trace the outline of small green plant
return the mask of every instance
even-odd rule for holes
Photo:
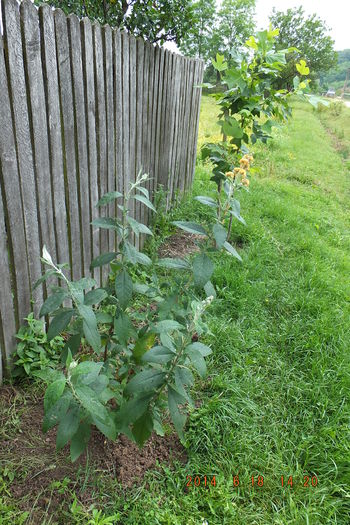
[[[99,255],[90,266],[95,268],[108,264],[113,278],[103,287],[97,289],[95,280],[86,277],[75,282],[69,280],[64,272],[64,265],[56,265],[44,246],[42,261],[49,269],[40,280],[39,284],[54,275],[62,284],[61,288],[54,287],[42,307],[39,315],[52,317],[46,338],[51,341],[62,333],[68,334],[65,350],[64,368],[58,370],[51,367],[35,373],[49,384],[44,399],[44,432],[58,424],[56,445],[59,450],[70,441],[71,460],[76,460],[84,450],[89,440],[92,426],[96,426],[105,436],[113,440],[122,432],[141,446],[154,431],[164,434],[162,423],[165,413],[169,412],[175,428],[182,439],[188,408],[195,407],[188,391],[194,382],[193,370],[203,377],[206,373],[205,357],[211,353],[210,348],[197,339],[209,331],[202,318],[216,292],[210,280],[215,266],[204,250],[192,260],[163,258],[153,265],[151,259],[132,245],[131,235],[152,235],[152,231],[129,215],[130,200],[135,200],[155,211],[147,190],[143,185],[148,176],[140,174],[124,196],[118,192],[108,193],[100,199],[97,206],[105,206],[117,199],[122,218],[100,218],[93,221],[94,226],[115,231],[118,239],[116,251]],[[176,223],[183,229],[196,232],[209,240],[211,235],[202,226],[191,223]],[[148,284],[142,284],[134,278],[142,268],[148,269]],[[228,243],[217,240],[217,246],[211,246],[210,250],[223,248],[239,257]],[[178,269],[182,275],[169,282],[164,269]],[[90,349],[90,355],[80,359],[77,349],[82,345]],[[137,309],[133,300],[136,296],[144,299],[144,307]],[[204,288],[207,298],[199,298]],[[71,306],[62,306],[65,301],[70,301]],[[103,302],[103,310],[98,306]]]
[[[49,367],[55,367],[60,361],[62,351],[65,345],[64,340],[60,335],[48,341],[44,328],[44,322],[35,319],[32,312],[26,319],[27,325],[21,327],[16,336],[19,342],[14,353],[14,365],[13,376],[18,377],[33,376],[35,371]]]

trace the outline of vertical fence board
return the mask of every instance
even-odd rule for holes
[[[123,87],[122,54],[122,37],[120,31],[115,31],[113,40],[114,48],[114,54],[113,58],[114,66],[114,95],[115,117],[115,160],[116,182],[116,190],[122,193],[124,192],[123,183],[123,117],[122,94]],[[121,211],[116,206],[116,213],[119,218],[121,217]]]
[[[112,30],[108,25],[103,28],[104,39],[105,57],[104,69],[105,75],[106,107],[107,137],[107,186],[108,192],[115,191],[116,187],[115,158],[114,152],[115,144],[115,138],[114,134],[115,127],[114,112],[114,108],[113,61],[113,41]],[[109,229],[109,251],[115,251],[115,235],[113,231]],[[116,213],[115,201],[108,206],[108,217],[115,217]]]
[[[145,174],[145,169],[143,159],[142,141],[143,131],[143,116],[145,113],[144,107],[143,92],[144,87],[143,83],[144,61],[145,46],[143,39],[139,38],[136,42],[136,126],[135,149],[135,174],[137,175],[140,170]],[[135,219],[140,222],[142,219],[141,210],[145,207],[139,202],[135,200]],[[142,236],[136,237],[136,246],[140,249],[142,242]]]
[[[90,215],[89,184],[88,160],[86,124],[84,84],[82,62],[82,52],[80,23],[78,18],[74,15],[69,15],[68,20],[69,38],[72,68],[73,108],[74,106],[75,132],[76,154],[76,162],[78,195],[80,216],[83,265],[82,269],[84,275],[89,275],[89,269],[92,257],[91,240]]]
[[[192,130],[192,137],[193,145],[192,150],[189,154],[190,164],[189,168],[190,172],[190,178],[188,187],[192,186],[195,170],[196,160],[197,154],[198,132],[199,127],[200,107],[202,88],[196,86],[195,91],[195,102],[193,116],[194,123],[194,127]],[[199,85],[202,81],[204,69],[204,62],[196,63],[197,68],[196,85]]]
[[[21,16],[23,24],[23,28],[25,59],[25,66],[28,82],[28,99],[30,106],[30,119],[32,124],[34,164],[38,191],[38,208],[40,220],[41,235],[42,243],[46,245],[50,253],[55,261],[57,258],[53,216],[53,209],[50,170],[47,119],[41,56],[41,41],[40,36],[38,12],[30,0],[25,0],[21,5]]]
[[[49,6],[41,6],[39,12],[41,35],[44,86],[46,99],[46,107],[48,126],[49,154],[51,179],[52,183],[52,192],[54,223],[54,228],[56,239],[56,250],[57,258],[59,263],[69,263],[70,261],[68,238],[67,215],[65,197],[65,186],[64,179],[62,137],[61,132],[61,120],[59,100],[59,90],[57,64],[55,33],[53,11]]]
[[[105,88],[104,65],[104,52],[102,40],[102,29],[100,25],[96,23],[93,26],[94,41],[95,61],[95,81],[96,111],[97,155],[98,164],[99,197],[103,196],[108,190],[108,170],[107,147],[107,133]],[[109,244],[108,231],[105,229],[100,229],[100,253],[104,253],[109,251]],[[106,281],[108,274],[108,267],[103,265],[101,274],[102,282]],[[106,217],[108,212],[106,207],[100,207],[100,216]]]
[[[154,185],[153,190],[157,189],[160,181],[160,177],[161,161],[160,157],[161,153],[162,131],[162,108],[163,96],[164,74],[164,65],[165,53],[164,49],[159,49],[159,66],[158,81],[157,85],[158,95],[156,99],[157,109],[156,133],[155,138],[155,155],[154,178]]]
[[[82,265],[81,226],[79,209],[78,178],[76,163],[76,148],[75,137],[74,106],[72,86],[72,78],[70,52],[68,36],[67,19],[63,12],[59,9],[54,11],[55,29],[57,44],[57,54],[61,113],[63,149],[64,155],[63,163],[66,191],[66,196],[68,203],[68,223],[70,238],[70,255],[71,273],[73,280],[80,277]]]
[[[7,235],[12,246],[14,271],[16,282],[13,290],[16,308],[19,322],[30,312],[30,300],[29,271],[27,259],[24,216],[21,194],[17,161],[17,157],[8,88],[5,65],[3,43],[1,36],[0,38],[0,91],[1,95],[0,112],[0,171],[2,191],[3,198],[7,203],[5,212],[8,217],[8,230]]]
[[[150,134],[151,132],[149,110],[149,102],[150,70],[149,66],[151,58],[151,47],[149,43],[145,42],[144,44],[143,67],[143,76],[142,80],[143,84],[142,97],[142,108],[141,141],[141,154],[143,173],[150,174]],[[145,224],[148,220],[147,207],[141,205],[140,216],[140,221]],[[146,236],[142,235],[141,238],[141,245],[142,247]],[[149,190],[149,183],[147,182],[143,185]]]
[[[86,123],[87,141],[88,157],[89,175],[90,213],[90,223],[96,218],[100,215],[96,206],[99,197],[98,188],[97,151],[96,140],[96,128],[95,124],[96,106],[95,94],[94,71],[94,55],[92,25],[88,18],[84,18],[81,22],[82,54],[85,95],[86,111]],[[92,242],[91,251],[91,259],[96,258],[100,252],[100,234],[98,228],[93,228],[90,224],[91,242]],[[93,271],[93,276],[100,285],[100,272],[98,268]]]
[[[15,342],[14,336],[16,332],[15,310],[13,300],[11,284],[10,265],[10,254],[7,239],[3,201],[1,187],[0,185],[0,269],[1,281],[0,308],[0,318],[1,322],[0,331],[0,382],[1,384],[3,372],[10,364],[10,360],[11,352]],[[0,167],[1,170],[1,162]]]
[[[127,33],[123,32],[121,33],[122,45],[122,104],[123,126],[123,190],[125,194],[128,191],[130,179],[130,144],[129,125],[130,121],[129,106],[129,89],[130,85],[129,80],[129,39]]]
[[[41,275],[41,268],[40,257],[41,251],[36,196],[36,187],[34,175],[34,169],[31,134],[28,114],[27,95],[22,49],[22,41],[19,9],[16,0],[2,0],[2,15],[8,63],[12,106],[14,117],[16,144],[23,202],[27,255],[29,270],[30,288]],[[34,302],[34,311],[38,313],[43,297],[41,288],[37,288],[32,294]]]

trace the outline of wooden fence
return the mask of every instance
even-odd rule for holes
[[[177,190],[183,191],[191,185],[194,171],[201,90],[196,87],[203,79],[203,62],[186,58],[119,31],[72,15],[67,17],[62,11],[43,6],[37,9],[30,0],[24,0],[20,5],[14,0],[0,0],[3,30],[0,36],[0,339],[3,366],[10,363],[10,356],[15,344],[14,336],[22,321],[33,308],[36,314],[44,297],[41,287],[33,291],[32,286],[42,273],[40,257],[44,243],[55,260],[70,263],[73,279],[89,274],[90,261],[100,253],[114,250],[115,236],[91,228],[91,221],[102,212],[95,207],[98,198],[107,191],[123,190],[141,169],[152,177],[151,191],[161,183],[172,200]],[[141,209],[137,204],[133,210],[135,218],[140,219]],[[111,205],[107,213],[115,213]],[[96,271],[95,278],[101,279]]]

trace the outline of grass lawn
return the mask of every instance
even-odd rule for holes
[[[191,414],[186,435],[188,460],[187,465],[177,464],[173,470],[164,466],[161,472],[149,471],[142,485],[126,490],[102,473],[85,470],[78,490],[73,483],[57,487],[65,492],[67,505],[44,523],[151,525],[259,525],[280,524],[297,525],[350,524],[350,435],[349,431],[350,311],[350,173],[317,114],[304,104],[295,104],[293,119],[285,126],[276,130],[268,146],[255,147],[257,173],[253,175],[249,192],[240,193],[242,214],[248,223],[246,227],[236,222],[232,237],[243,258],[243,264],[227,255],[219,255],[215,277],[218,297],[211,307],[208,320],[212,334],[207,339],[214,351],[208,360],[209,370],[207,379],[198,382],[196,397],[199,408]],[[11,498],[11,481],[3,473],[0,485],[0,524],[21,523],[15,499]],[[219,137],[215,122],[216,107],[211,99],[204,97],[202,107],[199,144]],[[209,210],[188,195],[171,214],[170,219],[205,220]],[[210,169],[198,162],[193,194],[208,194]],[[87,507],[69,509],[75,493],[78,500],[83,489],[91,494],[90,502],[103,511],[100,516]],[[186,487],[186,476],[200,476],[200,487]],[[216,486],[209,484],[215,474]],[[11,416],[17,417],[15,407]],[[113,515],[110,521],[102,521]]]

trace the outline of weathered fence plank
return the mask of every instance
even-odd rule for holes
[[[9,362],[14,343],[14,333],[33,307],[37,315],[46,291],[40,287],[33,292],[33,284],[42,274],[41,253],[44,243],[57,263],[70,262],[70,276],[75,280],[90,274],[90,261],[102,253],[116,249],[116,236],[114,232],[93,228],[90,223],[99,216],[113,216],[122,214],[114,202],[106,208],[96,208],[97,200],[108,191],[127,191],[141,169],[149,174],[152,180],[147,183],[152,198],[160,183],[167,192],[168,204],[178,189],[187,189],[193,177],[199,109],[200,91],[193,86],[202,80],[203,66],[201,62],[187,59],[118,30],[71,15],[67,17],[60,9],[52,10],[48,5],[37,8],[30,0],[0,0],[3,29],[0,44],[0,272],[3,282],[0,300],[0,339],[2,362]],[[137,201],[131,200],[129,210],[139,222],[148,222],[150,212]],[[106,282],[109,270],[107,266],[92,272],[99,285]],[[144,236],[133,239],[137,246],[143,246]]]
[[[2,0],[2,15],[4,26],[4,36],[7,54],[7,63],[11,93],[12,108],[14,119],[16,146],[21,187],[25,227],[26,247],[26,257],[29,269],[29,291],[33,284],[41,275],[40,255],[41,251],[38,217],[37,189],[35,181],[32,142],[27,101],[27,93],[22,48],[21,24],[18,3],[14,0]],[[37,289],[31,294],[34,301],[34,310],[37,314],[43,299],[42,289]]]
[[[59,91],[57,64],[55,32],[53,12],[49,6],[41,6],[39,10],[43,68],[43,76],[46,101],[46,107],[48,126],[47,130],[49,143],[49,152],[50,170],[52,185],[53,215],[54,213],[54,228],[56,239],[56,250],[58,262],[63,263],[70,263],[65,189],[63,162],[63,153]]]

